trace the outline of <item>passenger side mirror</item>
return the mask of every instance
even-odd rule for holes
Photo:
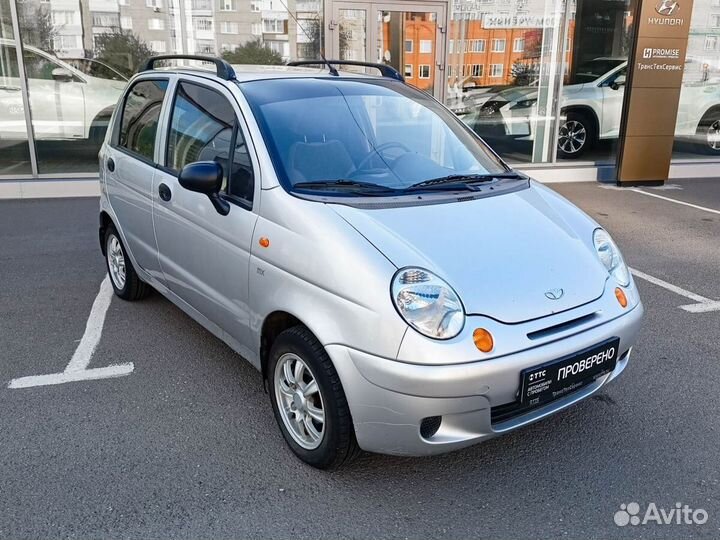
[[[624,87],[626,83],[626,76],[624,75],[620,75],[613,81],[614,82],[610,85],[613,90],[617,90],[621,87]]]
[[[223,178],[223,169],[219,164],[213,161],[201,161],[187,164],[181,171],[178,179],[181,186],[187,190],[204,194],[208,197],[218,213],[222,215],[227,215],[230,210],[230,206],[228,202],[220,197],[219,193],[222,186]]]
[[[73,74],[66,68],[59,67],[53,69],[51,73],[52,78],[56,81],[61,82],[69,82],[73,80]]]

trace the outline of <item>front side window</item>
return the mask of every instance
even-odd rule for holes
[[[133,85],[124,102],[121,118],[121,124],[118,145],[136,154],[149,160],[154,160],[154,149],[159,117],[168,83],[164,80],[144,80]]]
[[[234,110],[226,98],[213,90],[190,83],[181,82],[178,87],[171,118],[167,152],[166,166],[178,174],[185,165],[198,161],[214,161],[221,165],[223,172],[223,191],[250,202],[253,198],[254,182],[253,169],[246,143],[238,124]]]
[[[246,96],[259,123],[281,183],[289,190],[303,189],[302,183],[346,181],[402,190],[422,181],[454,175],[479,175],[506,172],[504,165],[454,116],[423,92],[403,84],[382,80],[371,81],[314,79],[277,79],[241,83],[240,87]]]

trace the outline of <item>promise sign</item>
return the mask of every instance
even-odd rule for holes
[[[628,65],[627,86],[620,132],[620,145],[617,166],[617,181],[619,185],[644,184],[661,184],[668,179],[674,136],[692,9],[692,0],[640,0],[639,16],[635,24],[635,41]]]

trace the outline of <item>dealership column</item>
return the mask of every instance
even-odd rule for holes
[[[628,67],[627,84],[620,134],[620,145],[617,166],[617,185],[662,184],[668,178],[673,146],[675,129],[692,9],[692,0],[641,0],[635,12],[638,20],[634,21],[635,38]]]

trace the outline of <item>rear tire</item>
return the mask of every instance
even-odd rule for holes
[[[139,300],[147,296],[151,290],[150,286],[141,280],[134,269],[131,261],[117,231],[113,225],[109,225],[106,231],[104,240],[106,265],[112,286],[116,295],[124,300],[132,301]]]
[[[597,138],[594,123],[589,119],[588,115],[578,112],[571,111],[566,114],[565,120],[561,122],[558,137],[558,157],[565,159],[576,159],[580,157],[589,149],[594,148]]]
[[[697,134],[698,138],[697,147],[702,153],[710,155],[720,156],[720,111],[716,110],[707,113],[701,121],[697,129]]]
[[[349,463],[360,453],[348,404],[338,375],[331,360],[322,345],[305,326],[295,326],[280,333],[271,348],[267,373],[270,398],[276,420],[285,440],[297,457],[306,463],[318,469],[335,470]]]

